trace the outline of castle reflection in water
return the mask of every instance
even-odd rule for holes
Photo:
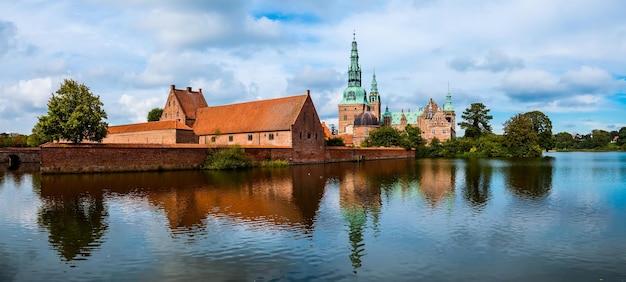
[[[419,160],[379,161],[296,166],[282,169],[257,169],[241,171],[192,171],[104,174],[49,175],[33,174],[33,188],[40,191],[41,203],[38,214],[38,224],[49,231],[49,242],[64,261],[87,259],[107,238],[109,213],[108,204],[114,198],[126,203],[141,203],[164,215],[172,236],[194,233],[206,228],[207,222],[213,218],[225,218],[243,225],[250,224],[276,230],[285,229],[312,237],[321,201],[329,191],[338,189],[338,201],[344,229],[348,234],[351,251],[349,256],[355,272],[361,265],[361,259],[365,254],[364,233],[366,228],[372,228],[377,235],[384,198],[391,194],[416,196],[432,209],[452,208],[458,183],[463,197],[469,205],[479,208],[489,200],[492,168],[468,160],[425,159]],[[537,197],[547,193],[550,186],[551,170],[536,170],[526,167],[517,167],[505,172],[509,180],[507,186],[515,195]],[[519,185],[519,178],[530,178],[531,186]],[[14,181],[19,181],[21,173],[13,172]],[[457,172],[463,174],[463,180],[457,182]]]

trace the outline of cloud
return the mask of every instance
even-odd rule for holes
[[[524,68],[524,59],[509,56],[499,51],[491,50],[486,57],[477,59],[467,56],[461,56],[453,58],[448,64],[449,67],[457,71],[462,72],[474,70],[484,70],[494,72],[510,71]]]
[[[26,80],[21,80],[16,84],[8,87],[0,92],[0,101],[2,101],[3,106],[0,110],[0,112],[10,110],[11,113],[29,112],[30,113],[39,111],[47,108],[47,102],[51,95],[52,91],[52,83],[53,79],[49,76],[44,78],[37,78]]]
[[[541,103],[542,102],[549,102],[561,107],[565,110],[580,107],[588,107],[597,108],[606,96],[612,95],[619,85],[623,84],[622,81],[613,79],[610,74],[606,71],[596,67],[583,66],[577,70],[569,70],[560,76],[541,70],[524,70],[513,72],[506,76],[501,83],[501,88],[507,96],[516,101]]]
[[[23,53],[27,54],[35,50],[34,46],[27,43],[18,36],[18,32],[17,28],[14,23],[0,20],[0,58],[12,52]]]
[[[159,98],[157,97],[153,97],[145,99],[138,99],[135,97],[130,95],[124,94],[119,98],[118,103],[122,105],[125,111],[129,112],[132,116],[131,119],[133,123],[137,123],[146,122],[148,113],[150,110],[156,107],[163,107]]]

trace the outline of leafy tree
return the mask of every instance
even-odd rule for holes
[[[71,79],[65,79],[54,95],[54,92],[48,102],[48,111],[47,115],[39,117],[38,122],[33,130],[40,132],[47,139],[58,141],[63,139],[68,140],[74,143],[79,143],[84,140],[100,142],[106,137],[108,125],[104,120],[108,117],[106,113],[102,108],[103,104],[97,96],[90,92],[88,87]]]
[[[410,148],[417,148],[425,145],[425,140],[422,138],[421,133],[421,129],[418,127],[414,127],[408,124],[405,128],[406,135],[407,133],[408,144]]]
[[[326,144],[324,145],[329,146],[345,146],[344,140],[342,138],[336,137],[335,138],[331,138],[325,141]]]
[[[621,146],[622,145],[626,144],[626,127],[622,127],[618,132],[618,134],[617,136],[619,137],[617,141],[617,145]]]
[[[490,115],[488,115],[489,111],[484,104],[480,103],[472,103],[470,107],[464,111],[462,117],[465,121],[458,123],[461,128],[465,130],[465,137],[474,138],[478,138],[482,136],[486,135],[492,132],[491,125],[490,127],[489,122],[493,117]]]
[[[600,148],[607,147],[607,146],[610,141],[610,134],[608,131],[596,129],[597,130],[592,130],[592,138],[591,136],[592,144],[593,148]]]
[[[529,118],[523,114],[519,114],[504,122],[504,134],[503,145],[507,148],[510,155],[514,157],[533,157],[540,156],[542,151],[538,144],[538,137],[536,133],[532,128],[533,124]]]
[[[370,133],[370,134],[366,140],[364,140],[361,146],[370,147],[377,147],[381,146],[386,147],[408,147],[408,141],[406,138],[406,133],[389,126],[383,126],[376,130]]]
[[[555,144],[555,139],[552,133],[552,123],[550,119],[543,113],[539,111],[532,111],[524,114],[527,119],[529,119],[532,124],[532,129],[536,132],[538,139],[538,143],[540,147],[547,151],[554,148]]]
[[[154,108],[148,113],[147,120],[148,122],[157,121],[159,121],[161,117],[163,110],[163,108]]]
[[[558,149],[573,149],[575,145],[574,140],[571,134],[567,132],[561,132],[555,135],[555,148]]]

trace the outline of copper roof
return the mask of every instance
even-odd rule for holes
[[[202,108],[198,109],[197,116],[194,126],[194,133],[197,135],[211,135],[218,131],[223,134],[234,133],[257,132],[271,131],[290,130],[307,99],[308,94],[295,96],[257,101],[235,104]]]
[[[192,130],[193,129],[183,123],[173,120],[166,121],[159,121],[143,123],[130,124],[114,126],[108,126],[108,134],[115,134],[135,132],[148,131],[160,130],[171,129]]]
[[[196,119],[196,109],[203,108],[208,106],[204,97],[201,89],[198,91],[192,91],[190,86],[185,89],[175,89],[174,85],[172,85],[171,89],[178,100],[181,106],[186,117],[190,119]]]

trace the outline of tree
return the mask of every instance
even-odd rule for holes
[[[538,143],[540,147],[547,151],[554,148],[555,144],[555,139],[552,133],[552,124],[550,119],[543,113],[539,111],[532,111],[524,114],[527,119],[529,119],[532,124],[532,130],[536,132],[538,139]]]
[[[79,143],[84,140],[100,142],[106,137],[108,125],[104,120],[107,118],[107,114],[102,108],[103,104],[97,96],[90,92],[88,87],[71,79],[65,79],[58,90],[51,97],[48,102],[48,111],[47,115],[39,117],[38,122],[33,129],[33,132],[39,132],[45,140],[68,140],[74,143]]]
[[[567,132],[561,132],[555,135],[555,148],[560,149],[573,149],[574,145],[574,140],[571,134]]]
[[[618,132],[618,136],[617,145],[622,146],[620,145],[626,144],[626,127],[622,127]]]
[[[161,117],[163,110],[163,108],[154,108],[148,113],[147,120],[148,122],[157,121],[159,121]]]
[[[406,132],[409,145],[410,148],[417,148],[425,145],[425,140],[422,138],[421,133],[421,129],[418,127],[414,127],[408,124],[405,128],[405,132]]]
[[[474,138],[478,138],[482,136],[486,135],[492,132],[491,125],[490,127],[489,122],[493,117],[490,115],[488,115],[489,109],[487,109],[485,105],[481,103],[472,103],[470,107],[464,111],[461,117],[466,120],[457,124],[463,129],[465,129],[465,137]]]
[[[607,146],[610,141],[610,134],[608,131],[596,129],[592,131],[592,140],[593,148],[602,148]]]
[[[361,146],[372,147],[377,147],[381,146],[386,147],[408,147],[408,142],[406,138],[406,133],[400,131],[392,127],[388,126],[384,126],[370,133],[366,140],[364,140]]]
[[[538,144],[538,137],[532,126],[532,122],[528,117],[523,114],[519,114],[504,122],[504,135],[503,144],[507,149],[510,155],[514,157],[533,157],[540,156],[542,151]]]

